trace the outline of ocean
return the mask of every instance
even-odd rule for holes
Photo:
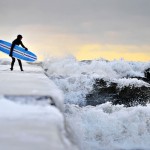
[[[48,59],[43,63],[43,67],[47,76],[64,92],[65,100],[65,115],[67,122],[73,130],[80,148],[82,150],[102,150],[106,149],[117,150],[145,150],[150,149],[150,110],[149,97],[150,87],[149,83],[142,81],[138,77],[144,78],[144,70],[150,66],[150,62],[136,62],[121,60],[108,61],[103,59],[92,60],[86,61],[78,61],[73,57],[67,57],[62,59],[54,58]],[[103,81],[97,84],[96,80]],[[144,90],[145,93],[143,93],[143,86]]]

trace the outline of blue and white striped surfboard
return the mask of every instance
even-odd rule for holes
[[[27,51],[23,48],[16,45],[15,46],[13,51],[13,55],[12,56],[18,59],[19,59],[29,62],[33,62],[37,60],[37,56],[31,52],[29,51]],[[0,51],[1,51],[7,54],[8,56],[10,53],[10,49],[12,44],[8,42],[1,40],[0,41]]]

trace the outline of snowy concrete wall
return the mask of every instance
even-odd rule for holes
[[[63,113],[63,93],[58,89],[56,85],[45,76],[42,69],[38,66],[24,64],[24,72],[20,71],[17,64],[13,72],[10,71],[9,61],[0,61],[3,65],[0,65],[0,134],[0,149],[15,150],[51,150],[62,150],[71,149],[73,150],[78,148],[71,141],[71,135],[67,133],[65,121]]]

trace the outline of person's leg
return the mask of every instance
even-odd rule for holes
[[[21,60],[18,59],[18,61],[21,71],[23,71]]]
[[[15,58],[12,57],[11,68],[10,69],[12,72],[13,68],[15,62]]]

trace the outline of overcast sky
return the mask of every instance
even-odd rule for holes
[[[97,54],[107,58],[107,54],[102,54],[105,52],[110,52],[116,55],[119,55],[115,58],[122,57],[127,58],[125,53],[133,53],[133,52],[138,54],[142,53],[143,59],[147,60],[150,55],[150,0],[5,0],[0,2],[0,34],[1,32],[0,38],[4,40],[10,41],[14,39],[17,34],[23,34],[24,38],[23,40],[27,45],[27,47],[37,49],[38,53],[43,52],[54,54],[65,53],[72,54],[76,56],[80,55],[80,51],[86,52],[93,55],[94,59],[94,47],[96,47]],[[81,57],[84,59],[84,53]],[[144,55],[147,56],[144,59]],[[85,59],[90,57],[85,57]],[[122,52],[122,56],[120,54]]]

